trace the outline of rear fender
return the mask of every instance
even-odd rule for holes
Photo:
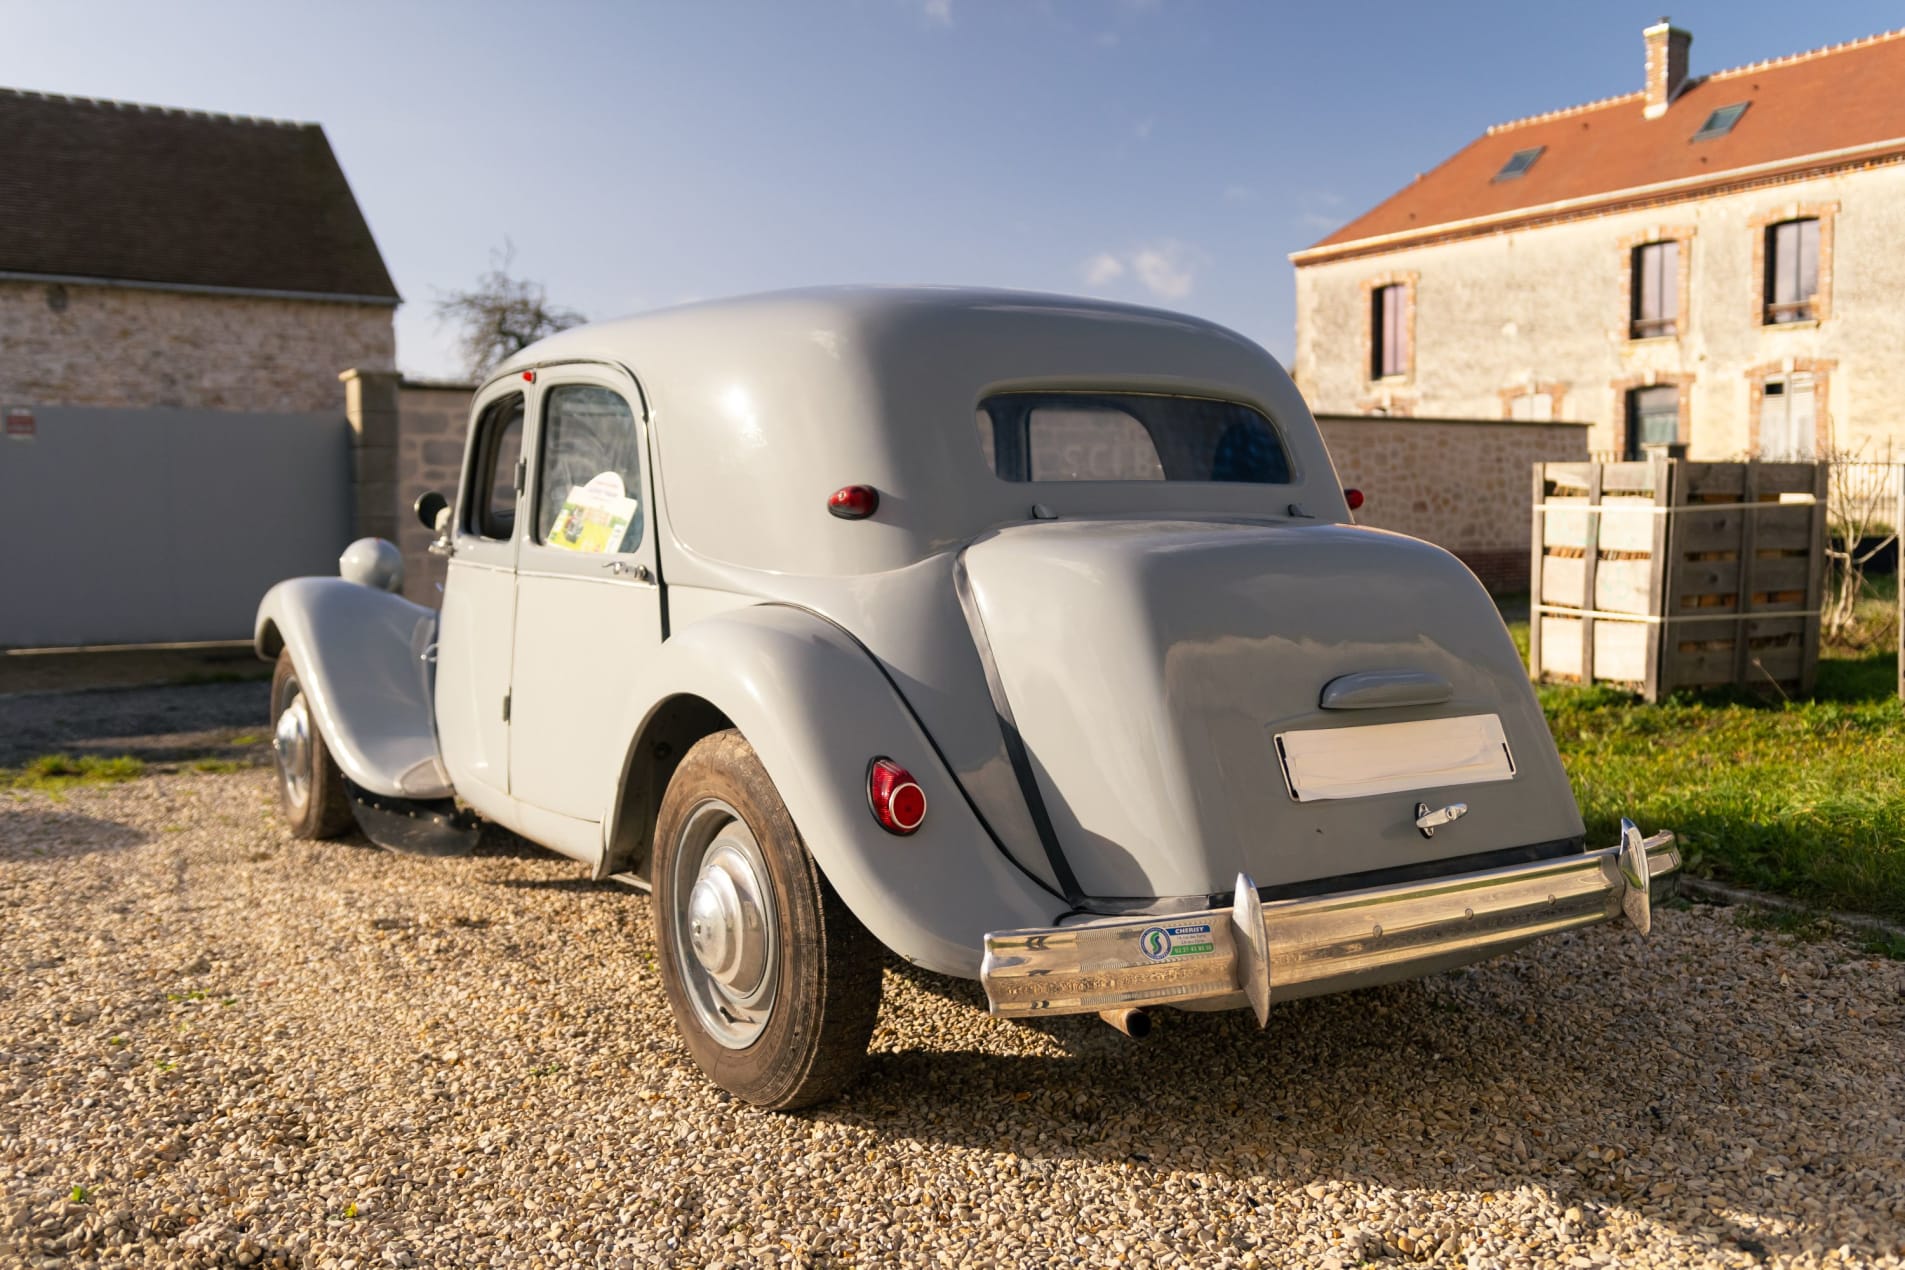
[[[436,742],[429,667],[424,658],[436,639],[437,612],[391,593],[337,578],[305,577],[278,583],[263,598],[256,618],[254,645],[260,656],[270,661],[287,648],[331,755],[349,781],[375,794],[412,799],[442,798],[454,793]]]
[[[757,753],[823,874],[859,920],[892,951],[932,971],[977,978],[986,932],[1054,921],[1066,905],[1013,865],[991,840],[915,718],[870,655],[838,627],[802,609],[765,604],[703,619],[670,636],[653,659],[641,699],[653,703],[633,735],[625,771],[637,783],[655,768],[641,751],[656,720],[696,699],[737,727]],[[869,811],[867,787],[868,763],[875,756],[889,756],[911,772],[927,795],[928,815],[917,833],[903,838],[882,830]],[[617,799],[604,835],[609,843],[630,836],[612,817],[651,815],[662,791],[626,787]]]

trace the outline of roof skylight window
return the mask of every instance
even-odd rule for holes
[[[1524,174],[1545,151],[1545,145],[1521,150],[1514,153],[1493,178],[1493,181],[1498,182],[1516,178]]]
[[[1695,142],[1723,136],[1731,131],[1750,103],[1741,102],[1720,107],[1713,111],[1692,138]]]

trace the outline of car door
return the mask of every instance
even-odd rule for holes
[[[516,610],[517,513],[525,478],[524,443],[529,397],[521,381],[505,381],[478,397],[452,524],[452,550],[447,567],[439,630],[436,688],[436,715],[441,752],[456,789],[485,812],[483,790],[505,795],[510,791],[509,746],[511,656]]]
[[[616,788],[629,739],[630,694],[641,668],[661,642],[662,616],[645,426],[640,391],[626,374],[610,367],[573,365],[542,371],[525,517],[518,556],[510,747],[511,793],[524,803],[574,820],[600,821]]]

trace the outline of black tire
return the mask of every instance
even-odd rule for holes
[[[293,837],[307,840],[340,838],[354,827],[343,777],[302,694],[299,675],[288,649],[279,654],[271,687],[271,716],[273,753],[281,802]],[[301,742],[287,734],[287,711],[301,711]]]
[[[654,850],[653,904],[663,979],[679,1029],[698,1065],[728,1093],[762,1108],[787,1111],[832,1099],[857,1077],[878,1015],[885,951],[849,911],[819,871],[763,766],[739,731],[729,730],[704,738],[688,751],[673,775],[660,807]],[[690,900],[711,860],[736,861],[750,841],[757,849],[747,883],[765,883],[758,908],[772,919],[759,960],[762,1005],[750,1007],[712,972],[695,950]]]

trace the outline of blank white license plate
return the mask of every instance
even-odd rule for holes
[[[1498,715],[1490,714],[1396,723],[1341,727],[1279,733],[1274,740],[1290,791],[1298,802],[1353,798],[1458,785],[1510,780],[1516,771]]]

